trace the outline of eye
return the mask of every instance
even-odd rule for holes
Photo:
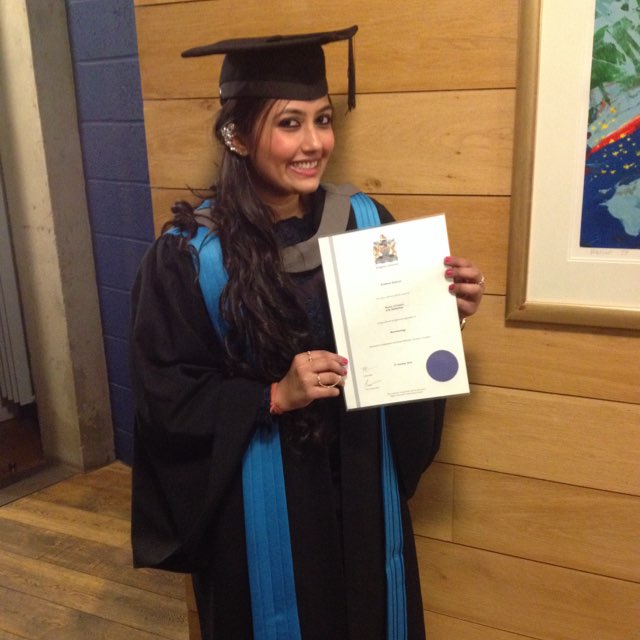
[[[333,117],[332,113],[325,113],[318,116],[316,120],[317,125],[324,127],[331,127],[333,122]]]
[[[294,129],[299,128],[300,124],[298,120],[294,118],[284,118],[279,120],[277,126],[284,129]]]

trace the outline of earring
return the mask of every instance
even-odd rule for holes
[[[235,123],[231,122],[224,125],[221,129],[221,135],[226,147],[231,151],[235,153],[239,153],[239,150],[235,147],[234,143],[234,139],[236,135],[236,127]]]

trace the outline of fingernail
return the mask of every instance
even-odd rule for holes
[[[448,277],[452,277],[453,275],[453,270],[451,269],[447,269],[445,272],[445,276]]]
[[[444,260],[444,264],[447,265],[451,263],[451,258],[450,256],[446,256]]]
[[[455,288],[455,283],[454,285],[453,283],[449,285],[449,291],[453,291]]]
[[[342,364],[346,366],[347,364],[348,366],[348,360],[346,358],[342,358],[341,363]]]

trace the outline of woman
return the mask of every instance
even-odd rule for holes
[[[335,350],[315,235],[319,226],[333,233],[356,227],[357,221],[346,192],[319,184],[334,147],[333,110],[326,83],[322,44],[349,39],[350,106],[354,106],[352,41],[356,26],[339,32],[225,42],[189,51],[187,55],[225,54],[220,81],[222,107],[214,129],[223,149],[213,201],[195,211],[185,202],[175,204],[173,229],[154,244],[142,264],[133,295],[132,366],[136,408],[132,533],[135,564],[192,573],[203,637],[216,640],[269,639],[368,640],[424,637],[422,606],[412,532],[406,502],[438,450],[444,410],[444,400],[391,405],[384,410],[345,411],[339,387],[348,382],[348,361]],[[443,283],[456,296],[461,321],[475,312],[482,297],[483,277],[469,261],[449,256],[443,266]],[[382,205],[374,204],[382,224],[394,220]]]

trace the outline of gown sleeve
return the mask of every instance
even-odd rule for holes
[[[417,488],[421,475],[431,463],[439,450],[444,419],[446,401],[440,399],[391,405],[385,408],[389,430],[389,434],[394,454],[400,491],[405,499],[412,497]],[[374,199],[382,225],[395,221],[391,213],[382,205]]]
[[[242,458],[256,427],[256,421],[265,401],[265,384],[252,379],[224,377],[222,370],[222,345],[210,321],[198,283],[192,255],[179,247],[176,236],[163,236],[151,247],[142,264],[133,290],[130,346],[132,380],[135,402],[134,458],[132,478],[132,543],[135,565],[190,572],[201,566],[203,542],[207,530],[234,483],[239,482]]]
[[[421,475],[431,463],[439,450],[445,410],[445,399],[438,399],[386,406],[389,434],[395,458],[400,491],[405,499],[411,498],[416,491]]]

